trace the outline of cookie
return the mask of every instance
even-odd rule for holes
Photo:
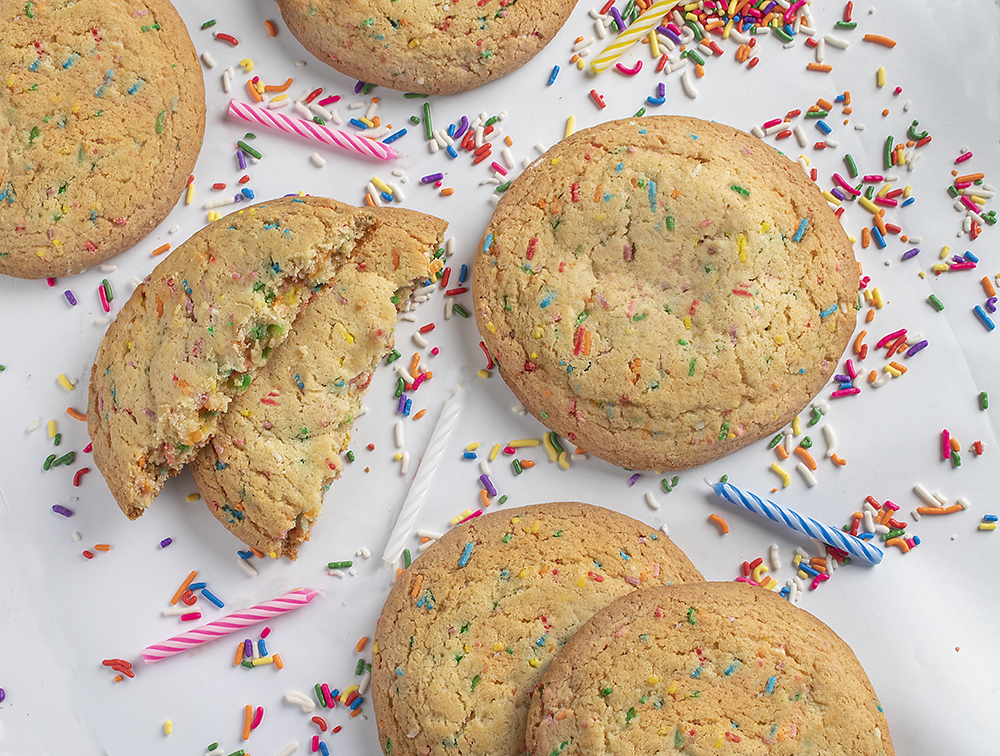
[[[398,578],[385,603],[375,633],[372,662],[372,698],[380,743],[386,756],[474,755],[517,756],[523,746],[530,693],[564,642],[596,611],[639,586],[703,580],[687,558],[665,535],[623,514],[586,504],[565,501],[494,512],[451,529]]]
[[[202,229],[163,260],[130,297],[102,339],[91,374],[87,419],[95,460],[120,507],[132,520],[141,515],[160,491],[166,478],[182,469],[210,439],[233,397],[250,385],[256,374],[288,334],[294,321],[312,298],[335,278],[337,268],[349,260],[357,244],[372,224],[371,214],[323,197],[294,197],[270,201],[233,213]]]
[[[891,756],[894,752],[886,719],[873,688],[852,649],[824,623],[769,591],[734,582],[694,584],[638,590],[600,610],[565,646],[548,669],[532,699],[528,723],[528,753],[537,756],[691,754],[822,754],[826,756]]]
[[[29,3],[1,0],[0,17],[4,43],[0,48],[0,68],[5,78],[0,105],[0,236],[5,241],[0,254],[0,273],[25,278],[55,277],[78,273],[134,246],[162,221],[180,198],[199,154],[205,121],[205,94],[201,70],[191,39],[173,6],[165,0],[55,0]]]
[[[560,435],[616,465],[638,469],[684,469],[712,461],[786,425],[831,378],[855,326],[858,271],[849,240],[817,188],[800,167],[763,142],[732,128],[689,118],[664,116],[612,122],[574,134],[551,149],[516,179],[500,201],[480,245],[473,275],[478,328],[506,383],[529,412]]]
[[[357,242],[349,260],[337,267],[329,286],[323,289],[295,322],[288,338],[277,348],[246,390],[234,397],[211,440],[189,466],[198,489],[212,514],[244,543],[269,556],[296,559],[298,545],[309,538],[311,527],[320,515],[324,493],[342,470],[340,454],[347,448],[353,424],[378,362],[392,349],[398,304],[407,302],[411,285],[428,277],[428,263],[441,242],[446,222],[413,211],[394,208],[373,208],[357,211],[368,216],[366,232]]]
[[[349,77],[400,90],[426,94],[449,94],[465,91],[502,76],[525,64],[553,38],[574,9],[577,0],[467,0],[461,3],[430,0],[276,0],[288,28],[313,55]]]

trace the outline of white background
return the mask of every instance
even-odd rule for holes
[[[465,446],[541,436],[542,425],[511,410],[516,403],[498,375],[478,377],[483,360],[473,319],[444,321],[441,292],[417,310],[417,323],[400,323],[396,343],[408,362],[415,328],[434,321],[438,357],[420,350],[435,376],[414,394],[414,409],[429,410],[421,421],[406,420],[405,447],[415,460],[405,478],[393,458],[394,380],[387,370],[376,376],[353,438],[357,458],[326,496],[326,511],[297,562],[254,560],[259,576],[248,579],[237,563],[239,545],[198,502],[185,501],[195,487],[186,473],[171,481],[148,513],[134,524],[123,517],[87,454],[86,426],[65,415],[67,405],[85,411],[88,373],[103,330],[96,286],[107,276],[116,292],[112,315],[157,261],[149,253],[165,241],[176,246],[208,221],[201,204],[216,197],[214,181],[237,187],[233,145],[249,128],[228,118],[220,77],[227,65],[236,67],[234,97],[247,101],[242,58],[269,84],[293,77],[292,96],[318,86],[343,97],[339,112],[348,116],[355,83],[317,61],[287,32],[272,2],[176,2],[199,52],[209,52],[217,66],[205,70],[208,110],[205,144],[195,170],[196,202],[178,205],[157,231],[115,261],[115,272],[92,271],[56,283],[0,280],[0,546],[0,754],[201,753],[215,740],[224,755],[244,746],[255,755],[275,754],[295,740],[305,754],[317,729],[299,709],[283,702],[286,690],[309,692],[317,681],[341,688],[354,683],[355,641],[371,632],[395,572],[378,559],[442,405],[458,384],[464,385],[462,414],[416,525],[443,531],[454,514],[479,505],[478,463],[461,459]],[[899,327],[924,334],[931,346],[906,362],[908,373],[875,390],[862,378],[860,396],[832,401],[824,422],[835,428],[846,468],[821,460],[814,489],[792,470],[792,484],[781,491],[765,441],[681,476],[679,488],[666,495],[652,472],[629,485],[630,474],[596,459],[577,460],[566,472],[549,463],[540,447],[520,455],[539,463],[517,478],[503,456],[493,464],[493,481],[511,505],[570,499],[609,506],[668,530],[708,579],[734,580],[742,561],[762,556],[777,542],[785,565],[774,574],[782,584],[791,577],[792,548],[812,544],[728,506],[700,481],[728,474],[732,483],[840,526],[868,495],[897,502],[922,544],[907,555],[890,547],[880,567],[849,566],[799,602],[850,642],[879,693],[898,753],[994,753],[1000,655],[996,653],[998,533],[977,531],[983,513],[1000,513],[992,475],[1000,452],[991,420],[1000,404],[998,333],[988,333],[971,312],[985,298],[979,279],[999,273],[996,226],[970,242],[946,192],[955,158],[966,148],[975,154],[959,172],[982,171],[990,184],[1000,184],[1000,15],[994,1],[856,4],[856,31],[835,30],[844,3],[813,3],[817,30],[851,40],[848,50],[826,49],[831,74],[805,70],[814,53],[799,39],[787,49],[771,35],[758,39],[760,63],[754,71],[735,63],[736,43],[721,41],[725,56],[708,62],[695,100],[683,93],[678,74],[656,76],[647,47],[629,51],[623,62],[644,61],[645,69],[631,79],[612,70],[592,79],[568,62],[575,37],[593,35],[589,0],[583,0],[554,42],[518,72],[466,94],[431,99],[435,126],[502,110],[518,163],[562,138],[569,114],[580,128],[633,114],[664,80],[668,101],[648,114],[682,113],[746,128],[850,89],[853,111],[846,126],[839,105],[827,120],[840,147],[817,151],[821,133],[800,117],[810,143],[803,151],[792,138],[777,145],[793,157],[806,154],[826,189],[849,151],[863,173],[880,173],[885,135],[901,138],[912,118],[933,135],[914,171],[898,171],[899,185],[912,185],[915,204],[887,214],[920,244],[890,238],[886,249],[855,247],[860,263],[888,300],[870,325],[864,374],[884,364],[874,341]],[[445,217],[457,242],[452,267],[470,264],[491,212],[488,166],[428,152],[421,128],[405,122],[425,102],[377,87],[380,118],[410,130],[395,146],[409,155],[388,166],[331,151],[322,170],[309,161],[314,145],[254,128],[264,159],[247,171],[258,201],[301,190],[361,204],[365,182],[398,166],[407,173],[404,205]],[[285,669],[234,667],[235,637],[150,667],[141,663],[141,649],[184,629],[160,612],[192,568],[233,611],[305,585],[325,592],[311,605],[270,623],[269,649],[282,654]],[[379,754],[370,703],[363,718],[320,712],[344,730],[323,736],[335,753]],[[970,511],[912,522],[916,483],[971,502]],[[980,269],[921,278],[945,245],[980,256]],[[42,473],[42,462],[53,450],[44,425],[56,419],[66,449],[79,452],[74,466]],[[941,460],[938,442],[945,427],[963,443],[961,468]],[[241,740],[244,704],[265,706],[264,720],[245,745]],[[115,684],[103,658],[132,660],[137,677]],[[327,576],[326,562],[354,558],[358,574],[343,579]],[[417,179],[439,170],[456,193],[445,198]],[[858,237],[867,214],[853,205],[843,215],[847,233]],[[861,41],[865,33],[885,34],[900,42],[893,50]],[[714,511],[727,519],[732,531],[724,537],[707,518]],[[98,542],[113,547],[88,562],[80,553]],[[229,32],[241,41],[236,49],[212,37],[212,31]],[[819,426],[810,429],[818,458],[825,448]],[[70,481],[81,465],[92,467],[77,489]],[[978,392],[989,391],[994,407],[979,411]],[[587,93],[596,87],[608,105],[599,111]],[[76,511],[69,520],[50,511],[57,502]],[[940,314],[926,303],[933,291],[947,306]],[[79,382],[72,393],[58,385],[59,373]],[[663,506],[652,512],[643,499],[649,490]],[[71,308],[61,293],[70,287],[81,303]],[[987,447],[980,459],[967,449],[978,439]],[[225,613],[201,601],[206,620]],[[275,20],[279,36],[268,37],[263,20]],[[886,68],[887,86],[875,87],[879,66]],[[901,254],[916,245],[922,252],[903,263]],[[557,63],[563,69],[551,87],[548,74]],[[360,547],[371,549],[371,560],[354,557]]]

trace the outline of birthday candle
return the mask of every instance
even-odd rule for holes
[[[634,21],[632,25],[620,32],[614,40],[605,47],[603,51],[591,61],[591,67],[595,73],[600,73],[610,66],[616,60],[630,47],[648,33],[655,33],[654,28],[668,11],[678,4],[679,0],[662,0],[652,5]]]

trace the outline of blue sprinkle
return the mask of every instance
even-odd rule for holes
[[[879,249],[884,249],[886,246],[886,242],[884,237],[878,228],[875,225],[871,230],[871,234],[877,245]]]
[[[192,583],[188,586],[188,589],[193,591],[202,589],[207,586],[207,582],[198,582]]]
[[[225,603],[217,597],[206,588],[202,588],[201,591],[203,596],[208,600],[219,608],[223,608]],[[262,651],[262,655],[268,655]]]
[[[732,662],[734,663],[730,664],[724,672],[724,674],[728,676],[732,674],[732,673],[738,665],[738,662]]]
[[[536,646],[541,647],[545,642],[548,636],[543,634],[536,643]]]
[[[646,99],[647,104],[656,106],[664,104],[666,100],[666,97],[656,97],[648,96]]]
[[[552,71],[548,81],[547,85],[551,86],[555,81],[557,77],[560,70],[560,66],[555,65]]]
[[[825,318],[834,312],[838,309],[838,305],[834,304],[829,307],[821,311],[821,318]]]
[[[389,144],[395,141],[403,136],[407,133],[407,129],[404,128],[390,135],[383,140],[383,144]]]
[[[447,133],[450,138],[454,138],[456,129],[455,124],[449,124],[447,131]]]
[[[650,210],[655,213],[656,209],[656,182],[651,180],[650,180],[648,184],[648,193],[650,206]]]
[[[616,167],[616,174],[620,174],[624,166],[623,162],[620,162]]]
[[[976,305],[974,309],[975,314],[984,325],[988,331],[994,330],[996,326],[989,316],[988,316],[980,305]]]
[[[351,703],[350,708],[353,711],[360,707],[364,700],[363,698],[359,696]]]
[[[769,694],[773,693],[776,681],[776,676],[771,676],[768,680],[765,690],[766,693]]]
[[[29,66],[29,70],[33,72],[37,70],[38,66],[40,65],[41,59],[39,59],[41,58],[37,59]]]
[[[975,263],[979,263],[979,258],[969,251],[965,251],[964,256],[965,260],[971,262]]]
[[[78,57],[77,53],[73,53],[62,65],[63,69],[68,69],[75,61]]]
[[[412,399],[407,398],[405,406],[403,413],[404,416],[409,416],[411,411],[412,405]]]
[[[551,302],[554,297],[554,292],[550,292],[540,301],[540,307],[543,308],[547,307]]]
[[[361,121],[357,119],[350,119],[349,123],[356,128],[360,130],[367,130],[368,126]]]
[[[467,451],[463,453],[463,458],[468,460],[472,460],[477,458],[477,454],[473,451]]]
[[[997,515],[991,514],[987,514],[983,516],[982,521],[987,523],[992,522],[996,522],[1000,519]]]
[[[487,234],[484,241],[483,246],[483,252],[488,252],[492,244],[493,240],[493,234]]]
[[[103,83],[95,92],[93,96],[98,97],[102,96],[104,92],[109,84],[113,76],[113,69],[110,69],[106,72]]]
[[[456,150],[453,145],[449,145],[446,150],[447,154],[453,159],[458,157],[458,154]]]
[[[903,207],[907,206],[915,201],[915,197],[910,196],[912,197],[907,198],[902,204],[901,207]]]
[[[820,119],[815,122],[816,128],[824,134],[829,134],[832,132],[832,128],[824,121]]]
[[[462,264],[460,269],[460,273],[458,279],[458,281],[460,284],[465,282],[467,278],[468,272],[468,268],[467,264]]]
[[[800,221],[798,228],[793,237],[793,242],[799,242],[803,238],[808,221],[808,219],[804,218]]]
[[[393,195],[387,192],[381,192],[380,195],[382,199],[389,203],[393,202],[394,198]]]
[[[319,746],[320,753],[324,756],[329,756],[329,749],[328,745],[324,742],[320,741]]]
[[[691,673],[691,677],[693,678],[697,678],[699,677],[702,670],[702,668],[698,667]]]
[[[804,572],[808,575],[812,577],[817,577],[819,574],[819,572],[812,568],[800,562],[798,569]]]
[[[625,551],[620,551],[620,556],[627,561],[631,559],[630,555],[624,552]]]
[[[247,550],[245,551],[237,551],[238,555],[243,559],[250,559],[253,555],[252,551]]]
[[[462,555],[459,561],[459,567],[464,567],[468,563],[473,547],[473,542],[468,542],[465,547]]]
[[[247,199],[254,199],[254,192],[249,188],[243,187],[240,192],[243,197]]]
[[[145,83],[143,79],[140,78],[129,88],[128,93],[130,95],[134,95],[137,90]]]
[[[258,649],[261,657],[265,657],[268,655],[267,652],[265,640],[263,637],[258,640]]]

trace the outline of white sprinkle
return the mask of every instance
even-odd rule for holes
[[[870,511],[866,510],[863,514],[863,525],[865,532],[871,533],[875,532],[875,525],[873,516]]]
[[[452,317],[455,300],[453,297],[447,297],[445,300],[444,318],[448,321]]]
[[[591,45],[595,41],[593,37],[587,37],[576,43],[572,49],[573,52],[578,52],[583,49]]]
[[[348,107],[349,109],[354,110],[359,109],[364,106],[364,101],[356,101],[349,104]]]
[[[236,200],[232,197],[227,197],[209,201],[204,204],[203,209],[207,210],[228,205],[235,204]]]
[[[36,417],[30,422],[26,428],[26,432],[30,433],[37,429],[40,424],[40,418]]]
[[[948,506],[948,499],[939,491],[934,491],[933,494],[934,498],[938,500],[942,506]]]
[[[750,40],[750,35],[732,29],[729,34],[730,38],[737,42],[741,44],[748,44]]]
[[[936,499],[918,482],[913,488],[913,492],[928,506],[939,508],[943,505]]]
[[[542,143],[538,142],[535,146],[535,150],[541,155],[545,153],[547,149]]]
[[[370,122],[373,118],[378,107],[378,102],[372,101],[367,111],[365,116]]]
[[[876,388],[880,387],[886,383],[893,376],[888,372],[884,372],[876,378],[876,379],[871,385]]]
[[[908,101],[904,104],[903,108],[904,112],[906,112],[910,110],[912,106],[912,101]]]
[[[378,191],[372,182],[368,182],[366,186],[366,191],[369,196],[372,200],[374,205],[377,207],[382,205],[382,201]]]
[[[911,515],[915,521],[920,521],[921,517],[920,513],[915,509],[911,511]]]
[[[438,145],[437,141],[432,139],[428,143],[430,153],[434,154],[440,149]]]
[[[315,709],[315,705],[310,697],[297,691],[292,690],[285,693],[285,701],[292,704],[301,706],[304,713],[310,713]]]
[[[591,50],[587,49],[583,49],[578,53],[577,54],[579,58],[584,58],[590,55],[591,51]]]
[[[424,296],[428,296],[434,292],[436,288],[435,284],[430,284],[417,289],[413,293],[414,297]]]
[[[240,566],[246,573],[249,577],[253,577],[257,575],[257,570],[246,560],[238,557],[237,561]]]
[[[397,420],[395,426],[395,438],[396,448],[399,449],[404,446],[404,428],[402,420]]]
[[[400,187],[396,184],[392,182],[387,182],[387,183],[396,202],[403,202],[405,199]]]
[[[601,20],[597,20],[594,24],[595,33],[598,39],[605,39],[607,36],[607,32],[606,28],[604,24]]]
[[[655,498],[652,491],[647,491],[645,495],[645,500],[647,504],[652,510],[656,510],[660,509],[660,504]]]
[[[428,538],[434,540],[439,539],[443,537],[443,533],[431,530],[425,529],[416,529],[416,535],[421,538]]]
[[[328,575],[332,577],[345,578],[346,576],[344,572],[340,570],[336,569],[328,569]]]
[[[72,533],[72,537],[75,542],[79,542],[80,541],[82,537],[80,533],[75,531]]]
[[[142,279],[140,279],[136,276],[132,276],[131,281],[132,285],[136,287],[137,287],[143,283]]]
[[[527,410],[522,404],[518,404],[511,407],[511,411],[512,411],[522,416],[527,415]]]
[[[772,570],[777,571],[781,566],[779,555],[779,548],[777,544],[771,544],[769,553]]]
[[[665,523],[660,526],[660,530],[664,535],[668,535],[668,527],[666,523]]]
[[[847,39],[841,38],[831,34],[828,34],[821,40],[833,47],[840,49],[847,49],[850,43]]]
[[[457,242],[454,236],[448,239],[445,244],[445,248],[446,256],[451,257],[454,253]]]
[[[422,348],[426,348],[429,344],[428,342],[419,331],[413,334],[412,339],[415,344]]]
[[[835,148],[839,146],[839,142],[831,138],[827,138],[824,143],[830,148]]]
[[[890,528],[886,525],[880,523],[876,523],[874,531],[877,534],[883,535],[889,532]]]
[[[759,139],[763,139],[765,136],[763,129],[758,125],[754,125],[751,130],[751,133]]]
[[[796,468],[810,487],[816,486],[817,481],[812,472],[804,463],[800,462]]]
[[[407,312],[399,314],[399,320],[410,322],[415,322],[416,318],[415,314]],[[407,307],[410,305],[407,303]]]
[[[113,264],[105,264],[101,266],[102,272],[107,272],[109,273],[117,271],[117,266]]]
[[[481,186],[490,184],[494,185],[498,185],[502,182],[496,177],[495,173],[493,177],[487,177],[482,180],[479,184]]]
[[[252,650],[252,659],[260,659],[260,652],[258,644],[252,642],[251,646]]]
[[[492,474],[490,466],[488,461],[485,457],[484,459],[480,460],[480,464],[481,474],[489,476]]]
[[[490,195],[489,201],[493,206],[497,205],[501,199],[500,195],[494,193]]]
[[[325,166],[326,162],[324,158],[320,155],[314,151],[310,158],[311,162],[316,166],[321,168]]]
[[[293,106],[296,111],[304,118],[308,120],[312,120],[312,115],[307,106],[299,102],[295,102]]]
[[[284,748],[277,756],[291,756],[292,753],[298,749],[299,745],[297,741],[292,741],[289,745]],[[308,710],[311,711],[312,709]]]
[[[174,225],[168,232],[169,234],[173,234],[177,233],[180,229],[180,225]]]
[[[277,109],[288,105],[291,101],[285,95],[277,95],[267,102],[267,109]]]
[[[371,552],[366,547],[362,547],[360,550],[361,555],[366,559],[371,557]]]
[[[831,457],[836,453],[837,441],[835,433],[832,427],[827,423],[823,428],[823,434],[827,445],[826,456]]]
[[[314,102],[309,105],[309,109],[313,114],[317,115],[327,121],[332,120],[333,118],[333,112],[319,105],[318,102]]]
[[[793,130],[793,132],[798,142],[800,147],[806,147],[807,143],[807,139],[803,129],[802,130],[801,124],[796,124]]]
[[[963,509],[969,509],[971,506],[970,502],[964,497],[959,497],[956,501],[957,504],[961,505]]]
[[[856,131],[864,131],[866,127],[865,126],[864,124],[856,123],[854,127]]]
[[[363,674],[359,683],[358,694],[363,696],[366,691],[370,682],[371,675],[370,671],[366,670]]]
[[[231,90],[231,83],[233,76],[233,70],[230,66],[221,76],[223,89],[225,93],[229,93]]]
[[[431,547],[437,541],[432,539],[427,541],[428,542],[423,543],[418,546],[418,551],[421,553]]]
[[[179,616],[187,613],[191,610],[186,606],[171,606],[163,610],[162,616]]]
[[[484,134],[483,138],[485,142],[490,142],[502,135],[503,130],[499,125],[494,125],[493,130],[488,134]]]
[[[401,456],[400,465],[400,474],[405,476],[408,472],[410,461],[410,455],[408,451],[403,451]]]
[[[510,170],[515,168],[516,162],[513,157],[509,147],[504,147],[501,153],[501,157],[504,163],[505,167]]]
[[[106,325],[110,323],[110,318],[104,316],[100,316],[95,319],[95,324],[100,325]]]

